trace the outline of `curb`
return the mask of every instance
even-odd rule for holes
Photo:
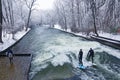
[[[27,80],[31,80],[29,78],[29,74],[31,66],[31,63],[33,56],[31,53],[30,58],[31,56],[30,61],[29,68],[27,72]]]
[[[31,56],[31,54],[13,54],[13,56],[21,57],[22,56],[27,57]],[[1,54],[0,57],[9,57],[4,54]]]

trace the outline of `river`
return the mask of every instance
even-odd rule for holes
[[[17,53],[22,53],[22,54],[26,53],[30,53],[33,54],[33,59],[32,59],[30,72],[29,74],[30,80],[120,80],[120,50],[115,49],[101,44],[95,41],[89,41],[84,39],[80,37],[77,37],[71,34],[62,32],[58,30],[54,29],[45,26],[41,27],[37,26],[29,32],[18,44],[14,46],[13,50]],[[95,52],[95,56],[94,58],[96,64],[98,64],[94,67],[90,67],[92,63],[86,60],[86,56],[90,48],[93,48]],[[80,49],[83,49],[83,64],[86,66],[88,66],[86,70],[81,70],[78,68],[78,54]]]

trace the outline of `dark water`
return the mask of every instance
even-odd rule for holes
[[[62,32],[58,30],[53,29],[46,27],[38,27],[38,26],[32,30],[13,48],[15,53],[31,53],[33,54],[33,58],[31,64],[31,70],[29,74],[31,80],[120,80],[120,51],[103,45],[97,42],[93,41],[88,41],[82,38],[73,36],[73,35]],[[95,51],[95,62],[97,65],[93,67],[90,67],[91,63],[86,60],[86,56],[88,51],[91,46]],[[77,68],[78,66],[78,53],[80,48],[82,48],[84,53],[83,58],[83,62],[85,66],[88,66],[86,70],[81,70]]]

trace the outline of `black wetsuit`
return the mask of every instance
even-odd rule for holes
[[[82,64],[83,65],[82,61],[83,51],[80,51],[79,54],[79,64]]]
[[[91,48],[88,53],[88,58],[89,60],[92,59],[92,64],[94,62],[94,58],[93,60],[94,54],[94,52]]]

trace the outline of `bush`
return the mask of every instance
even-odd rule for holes
[[[110,33],[115,33],[116,35],[117,31],[117,28],[116,27],[112,27],[111,29],[110,27]]]

